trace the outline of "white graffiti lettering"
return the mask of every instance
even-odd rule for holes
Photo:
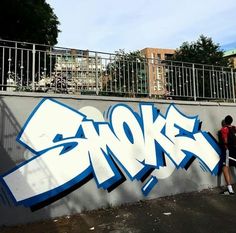
[[[219,158],[219,149],[216,143],[207,133],[200,130],[198,117],[188,117],[182,114],[174,105],[170,105],[164,117],[153,104],[140,104],[140,113],[134,112],[129,106],[122,104],[117,104],[110,109],[108,116],[108,122],[98,122],[88,119],[86,115],[52,99],[43,99],[29,117],[22,130],[16,140],[36,155],[1,177],[17,203],[27,206],[32,206],[57,195],[70,188],[83,182],[91,176],[95,179],[98,187],[111,191],[124,177],[124,173],[131,180],[139,180],[144,181],[145,176],[155,170],[165,166],[165,158],[169,158],[176,168],[187,168],[194,157],[198,159],[212,175],[217,173]],[[158,181],[154,175],[142,187],[143,194],[147,195]]]

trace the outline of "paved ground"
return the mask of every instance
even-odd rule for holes
[[[103,209],[67,217],[54,219],[54,220],[14,227],[0,228],[0,233],[89,233],[93,232],[104,233],[149,233],[153,232],[168,233],[236,233],[236,195],[232,196],[222,196],[217,193],[221,190],[217,188],[203,191],[162,198],[113,208]]]

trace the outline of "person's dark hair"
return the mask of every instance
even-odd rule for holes
[[[228,115],[227,115],[224,120],[225,122],[225,124],[230,125],[232,125],[230,124],[234,121],[233,120],[232,116]]]

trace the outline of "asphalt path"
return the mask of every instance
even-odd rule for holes
[[[236,233],[236,195],[232,196],[223,196],[219,194],[220,188],[204,190],[200,192],[195,192],[166,197],[130,204],[123,205],[118,207],[96,210],[75,215],[62,217],[47,221],[12,227],[4,227],[0,228],[0,233],[89,233],[93,232],[100,233],[149,233],[153,232],[168,233]]]

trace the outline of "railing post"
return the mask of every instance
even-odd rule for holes
[[[193,80],[193,88],[194,100],[195,102],[197,98],[196,95],[196,83],[195,70],[195,66],[196,65],[192,64],[192,68]]]
[[[35,48],[35,44],[33,44],[32,57],[32,88],[34,92],[35,90],[35,52],[36,54]]]
[[[12,62],[11,55],[11,48],[9,48],[8,59],[8,79],[10,82],[11,74],[11,60]]]
[[[150,76],[151,71],[150,73],[151,66],[151,62],[149,58],[147,58],[147,77],[148,91],[149,98],[151,98],[152,94],[151,87],[151,79],[150,81],[151,78],[151,74]]]
[[[235,84],[234,75],[233,68],[231,68],[231,73],[232,87],[233,101],[235,104]]]
[[[99,87],[98,72],[98,60],[97,51],[95,54],[95,77],[96,81],[95,79],[96,83],[96,95],[99,95]]]
[[[5,69],[4,70],[5,64],[5,47],[2,47],[2,77],[1,90],[4,90],[4,84],[5,86],[4,79],[5,79],[4,75]]]
[[[50,46],[49,51],[49,60],[50,58],[49,65],[49,76],[51,80],[52,74],[52,46]]]
[[[16,87],[17,85],[17,42],[15,42],[15,57],[14,72],[14,83]]]

